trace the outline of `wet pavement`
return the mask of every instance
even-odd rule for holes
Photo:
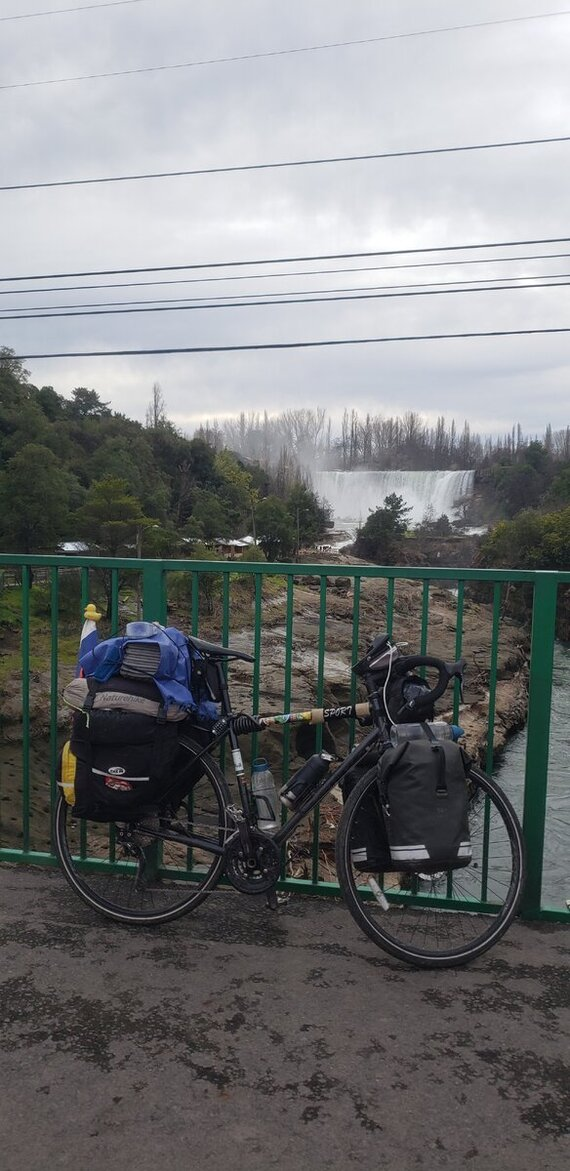
[[[1,1016],[0,1168],[4,1171],[110,1171],[127,1166],[143,1171],[298,1168],[431,1170],[466,1167],[471,1171],[562,1171],[570,1166],[570,928],[565,926],[516,924],[491,952],[467,968],[436,972],[413,970],[389,958],[362,935],[340,902],[297,897],[276,914],[265,910],[264,900],[217,892],[193,914],[159,929],[126,928],[107,922],[82,905],[58,873],[0,866],[0,994]]]

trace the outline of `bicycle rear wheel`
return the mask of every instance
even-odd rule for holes
[[[231,830],[226,811],[231,799],[227,782],[213,759],[207,753],[192,769],[192,759],[201,749],[191,741],[181,738],[180,766],[173,780],[179,795],[167,806],[145,812],[138,822],[109,824],[74,818],[70,807],[61,794],[56,807],[54,826],[55,848],[66,879],[78,895],[90,906],[107,917],[124,923],[145,925],[165,923],[194,909],[205,899],[220,878],[224,864],[222,848]],[[187,845],[182,839],[190,834],[200,839],[199,844]]]
[[[377,782],[376,770],[367,773],[353,790],[344,809],[337,837],[336,852],[337,874],[344,898],[354,919],[376,944],[397,958],[418,967],[449,967],[464,964],[482,954],[499,940],[513,920],[520,902],[524,880],[524,847],[520,826],[510,803],[496,783],[476,768],[469,771],[469,819],[473,858],[470,866],[433,875],[376,874],[359,870],[354,862],[358,860],[356,828],[361,806]]]

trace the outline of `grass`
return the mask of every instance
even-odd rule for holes
[[[22,587],[11,587],[0,592],[0,692],[6,692],[15,674],[20,674],[22,669]],[[29,668],[31,673],[42,673],[49,669],[51,658],[51,623],[49,617],[32,613],[29,621],[30,642]],[[81,626],[79,622],[74,629],[69,619],[60,619],[58,634],[58,663],[62,666],[70,666],[74,664],[77,655]],[[35,586],[31,589],[31,609],[33,610]]]

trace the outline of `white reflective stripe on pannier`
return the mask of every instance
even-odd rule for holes
[[[141,783],[150,781],[150,776],[129,776],[123,773],[119,774],[114,773],[108,769],[100,769],[92,767],[92,772],[96,775],[106,777],[110,776],[114,779],[121,781],[127,781],[133,783],[141,782]]]
[[[410,861],[421,860],[430,858],[429,852],[424,845],[412,846],[395,846],[390,844],[390,852],[391,856],[394,861]]]

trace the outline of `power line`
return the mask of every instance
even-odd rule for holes
[[[429,156],[559,143],[570,141],[570,135],[540,138],[434,148],[426,148],[413,150],[382,152],[359,155],[327,157],[252,164],[247,164],[152,173],[138,173],[115,176],[102,176],[92,178],[48,181],[1,185],[0,191],[13,191],[114,183],[145,180],[236,173],[304,167],[310,166]]]
[[[570,243],[570,237],[545,238],[514,240],[396,249],[373,250],[332,254],[320,254],[224,261],[137,267],[102,270],[89,270],[0,277],[0,283],[9,283],[33,280],[73,279],[83,277],[111,275],[144,274],[149,273],[260,266],[272,264],[311,263],[320,261],[431,254],[439,252],[450,252],[484,250],[512,247],[523,247],[562,243]],[[501,258],[486,258],[486,262]],[[523,259],[545,258],[543,257],[527,257]],[[467,260],[458,263],[469,263]]]
[[[570,14],[570,9],[545,13],[472,23],[463,25],[443,26],[400,33],[382,35],[358,39],[323,43],[286,49],[270,50],[238,55],[151,66],[60,78],[14,83],[0,86],[2,90],[81,82],[84,81],[145,74],[231,63],[237,63],[252,60],[324,51],[334,49],[407,39],[473,29],[548,19]],[[4,20],[19,19],[16,17],[8,17]],[[106,5],[93,5],[92,7],[102,7]],[[31,15],[45,15],[39,12]]]
[[[365,338],[331,339],[311,341],[272,343],[257,343],[221,346],[169,347],[142,349],[18,354],[12,356],[15,361],[62,358],[105,357],[213,353],[302,349],[338,346],[438,340],[454,340],[514,336],[549,335],[570,333],[570,327],[551,327],[531,329],[483,331],[418,335],[385,336]]]
[[[404,285],[367,285],[357,286],[345,285],[338,288],[310,289],[282,289],[275,293],[266,293],[267,301],[259,301],[261,293],[247,293],[248,300],[239,302],[245,306],[252,304],[280,304],[279,297],[302,296],[307,304],[323,295],[329,299],[335,293],[356,294],[348,300],[357,300],[356,293],[398,292],[402,289],[427,289],[439,294],[440,287],[445,293],[485,293],[487,288],[493,293],[493,287],[504,281],[504,276],[489,276],[484,287],[479,276],[473,280],[408,283]],[[19,320],[33,320],[33,315],[56,316],[55,309],[90,309],[127,308],[141,306],[171,306],[191,309],[203,307],[198,302],[218,302],[219,296],[180,297],[152,297],[143,301],[89,301],[78,304],[69,301],[65,304],[30,304],[0,308],[0,315],[16,313],[21,309]],[[564,287],[570,280],[570,273],[538,273],[512,277],[508,284],[502,286],[502,290]],[[243,294],[237,293],[224,298],[229,309]],[[449,287],[475,285],[480,288],[468,289]],[[218,308],[217,304],[205,304],[204,308]],[[522,285],[515,285],[514,281],[527,281]],[[536,281],[549,281],[546,285]],[[0,321],[10,319],[0,316]]]
[[[101,8],[107,8],[147,2],[147,0],[107,0],[107,2],[64,8],[6,16],[0,17],[0,22],[5,22],[23,20],[59,14],[80,12],[81,11],[88,11]],[[1,88],[14,88],[16,87],[2,86]]]
[[[144,300],[99,302],[74,304],[4,307],[0,309],[0,314],[15,314],[21,309],[21,319],[33,318],[32,314],[55,315],[55,310],[78,309],[99,309],[117,306],[123,308],[140,306],[171,305],[175,307],[183,303],[182,307],[192,308],[194,302],[214,302],[218,300],[218,296],[187,297],[180,298],[153,298]],[[456,286],[477,285],[482,287],[474,291],[484,291],[480,277],[472,280],[455,280],[439,282],[434,286],[435,282],[411,283],[399,285],[329,287],[324,289],[294,290],[282,290],[265,294],[267,298],[273,299],[292,296],[305,296],[308,303],[321,294],[352,293],[378,292],[383,290],[394,291],[412,289],[431,289],[435,292],[439,291],[440,287],[450,292],[464,290],[447,287]],[[552,281],[555,288],[559,283],[563,288],[566,277],[570,280],[570,273],[530,274],[511,277],[509,281],[525,281],[529,284],[506,284],[503,289],[532,288],[551,287],[534,283],[539,280]],[[485,278],[491,292],[492,286],[504,281],[505,277]],[[261,293],[244,294],[249,298],[242,304],[247,305],[251,303],[251,298],[261,298]],[[241,294],[225,296],[230,305],[239,298]]]
[[[190,278],[181,278],[170,280],[119,282],[68,286],[64,285],[24,289],[10,289],[0,290],[0,296],[41,294],[102,289],[147,288],[162,286],[257,280],[279,279],[283,278],[345,273],[358,273],[461,266],[520,262],[524,260],[540,260],[570,257],[570,252],[553,253],[504,257],[494,257],[465,260],[435,261],[388,265],[379,265],[305,270],[290,272],[256,273],[225,276]],[[509,279],[533,279],[531,275],[518,277],[514,276]],[[480,278],[490,280],[501,280],[502,278]],[[33,278],[5,278],[17,280]],[[456,284],[465,282],[453,281],[448,283]]]
[[[288,296],[275,300],[262,299],[258,300],[186,304],[176,304],[113,308],[84,309],[78,308],[54,311],[50,308],[32,314],[28,312],[4,314],[0,316],[0,321],[15,320],[28,320],[140,313],[155,313],[260,307],[290,305],[347,302],[415,297],[429,297],[439,295],[468,294],[484,292],[515,291],[529,289],[558,288],[570,285],[570,280],[534,283],[523,285],[490,285],[473,288],[454,288],[385,292],[347,293],[323,296],[317,295]]]

